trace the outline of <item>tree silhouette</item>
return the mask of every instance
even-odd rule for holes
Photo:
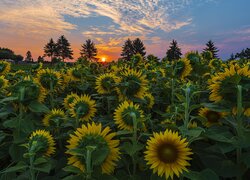
[[[32,55],[30,51],[27,51],[25,61],[29,62],[33,62],[33,60]]]
[[[181,49],[179,48],[176,40],[172,40],[172,42],[170,44],[169,48],[166,53],[167,57],[168,60],[171,61],[180,59],[182,54],[181,51]]]
[[[19,55],[16,55],[11,49],[5,48],[1,48],[0,46],[0,59],[11,59],[15,61],[15,63],[19,63],[18,62],[23,60],[23,56]]]
[[[73,51],[71,49],[70,44],[66,38],[65,38],[63,34],[57,41],[56,48],[56,55],[62,59],[63,61],[67,58],[69,59],[73,59],[72,54],[73,56]]]
[[[142,57],[145,57],[146,53],[145,49],[146,49],[142,41],[138,38],[136,38],[133,42],[133,53],[134,55],[138,53],[141,54]]]
[[[129,61],[133,55],[134,53],[133,42],[129,39],[127,40],[126,40],[122,48],[122,51],[121,55],[124,60],[128,60]]]
[[[82,49],[80,49],[80,53],[81,57],[84,57],[88,59],[88,60],[92,60],[96,61],[97,60],[96,55],[97,57],[97,48],[95,46],[94,42],[89,39],[83,44],[81,45]]]
[[[44,56],[47,56],[51,58],[51,62],[53,58],[57,53],[56,54],[57,48],[56,43],[54,42],[52,38],[51,38],[49,42],[45,45],[44,50]]]
[[[235,58],[244,59],[250,59],[250,48],[245,48],[247,49],[243,49],[240,53],[236,53]]]
[[[218,58],[217,52],[218,54],[219,50],[217,47],[216,48],[213,41],[211,40],[209,40],[206,44],[206,48],[202,50],[204,51],[202,52],[206,51],[210,51],[211,52],[213,56],[211,57],[215,58]]]

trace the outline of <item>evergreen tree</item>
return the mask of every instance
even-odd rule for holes
[[[235,55],[233,53],[229,56],[231,57],[227,60],[234,60],[235,59]]]
[[[172,40],[172,42],[171,42],[168,50],[167,51],[166,56],[167,54],[167,59],[170,61],[177,60],[181,58],[182,52],[181,54],[181,49],[179,48],[176,40]]]
[[[32,55],[30,51],[27,51],[25,61],[29,62],[33,62],[33,60]]]
[[[97,61],[97,57],[96,59],[97,53],[97,48],[95,46],[94,42],[89,39],[87,40],[86,41],[81,47],[83,48],[80,51],[81,58],[82,57],[84,57],[88,59],[88,60],[92,60]]]
[[[133,39],[133,53],[134,55],[138,53],[141,54],[142,57],[144,58],[146,54],[145,48],[146,49],[142,41],[138,38],[137,37],[134,41]]]
[[[216,46],[215,48],[214,41],[213,43],[210,39],[206,44],[206,48],[202,50],[204,51],[202,52],[206,51],[210,51],[212,53],[213,57],[214,58],[218,58],[217,52],[218,54],[219,50]]]
[[[49,42],[45,45],[44,50],[44,56],[47,56],[51,58],[51,62],[53,58],[56,54],[56,49],[57,51],[56,47],[57,48],[56,44],[53,40],[52,37]]]
[[[133,55],[134,53],[133,46],[133,42],[129,39],[127,40],[126,40],[122,48],[122,52],[121,55],[123,59],[129,61]]]
[[[39,62],[43,63],[44,62],[44,58],[41,56],[39,56],[37,60],[38,63],[41,63]]]
[[[73,51],[71,49],[70,44],[66,38],[65,38],[63,34],[57,41],[56,48],[56,55],[60,57],[63,61],[67,58],[69,59],[73,59],[72,54],[73,56]]]
[[[247,49],[243,49],[240,53],[236,53],[235,58],[244,59],[250,59],[250,48],[245,48]]]

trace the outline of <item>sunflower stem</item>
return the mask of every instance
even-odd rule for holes
[[[92,152],[97,148],[94,146],[87,146],[86,149],[87,147],[86,162],[86,175],[87,173],[86,178],[88,180],[90,180],[92,176]]]
[[[241,139],[241,138],[242,132],[241,134],[242,126],[242,113],[243,109],[242,104],[242,87],[243,86],[239,85],[237,87],[237,118],[236,116],[237,122],[237,127],[236,129],[238,138]],[[237,159],[237,164],[240,165],[241,163],[241,157],[242,151],[240,147],[238,147],[236,151]],[[237,178],[237,180],[242,180],[241,175],[238,175]]]
[[[50,94],[49,92],[50,96],[50,102],[51,108],[54,108],[54,103],[53,90],[53,85],[51,80],[50,83]]]
[[[190,88],[188,84],[185,90],[185,103],[184,105],[185,111],[184,126],[186,130],[188,129],[189,119],[189,112],[190,98]]]
[[[132,116],[133,122],[133,147],[136,147],[137,145],[137,123],[136,114],[132,112],[133,113],[130,113],[131,118]],[[135,158],[137,153],[134,153],[134,155],[132,155],[133,167],[133,175],[137,174],[136,173],[136,169],[137,163]]]
[[[172,77],[171,82],[171,103],[174,104],[174,85],[175,87],[174,83],[174,79]]]

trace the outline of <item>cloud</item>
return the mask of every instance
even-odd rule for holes
[[[50,35],[60,33],[64,33],[69,30],[73,30],[77,26],[65,21],[62,15],[58,13],[51,7],[43,5],[39,7],[32,5],[21,4],[21,6],[17,6],[18,3],[13,5],[8,4],[4,3],[0,7],[0,24],[2,28],[0,29],[1,33],[9,33],[23,35],[28,34],[29,36],[34,35]]]

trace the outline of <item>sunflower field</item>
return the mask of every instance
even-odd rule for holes
[[[129,179],[140,180],[181,179],[204,180],[245,180],[250,179],[250,62],[241,60],[225,61],[203,56],[195,52],[189,52],[181,59],[172,62],[143,59],[141,55],[134,55],[130,62],[121,60],[104,65],[82,59],[71,65],[63,63],[45,67],[40,63],[21,70],[14,69],[12,64],[1,59],[0,63],[0,180],[7,180],[17,179],[66,180],[90,179],[105,180],[125,180]]]

